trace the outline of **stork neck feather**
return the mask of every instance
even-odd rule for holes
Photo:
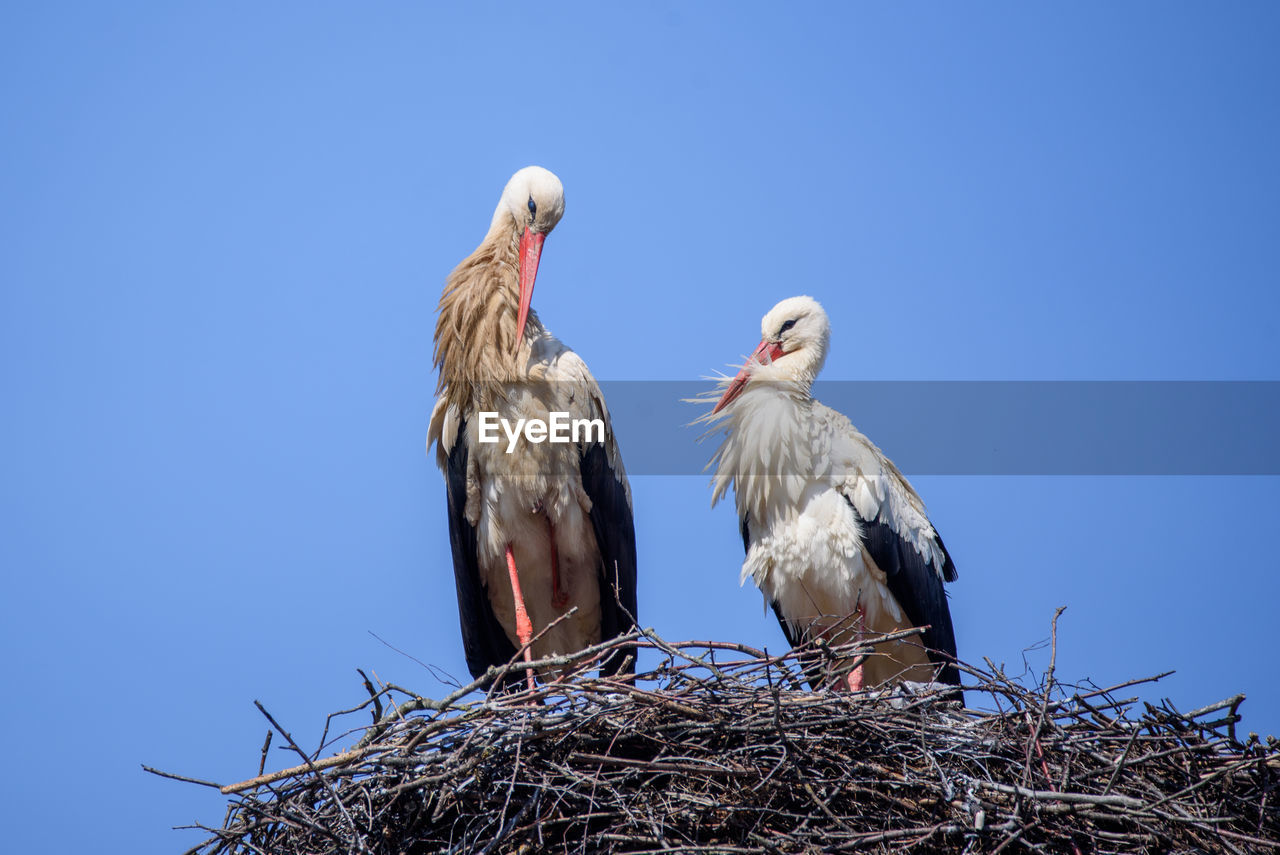
[[[797,381],[752,381],[728,410],[728,433],[713,459],[716,469],[713,481],[713,504],[733,487],[738,512],[759,521],[772,518],[781,498],[799,493],[812,478],[812,461],[807,457],[811,444],[809,435],[810,413],[813,403],[808,393],[808,384]]]
[[[437,392],[465,413],[474,398],[487,403],[502,385],[524,380],[531,350],[531,342],[544,332],[535,312],[530,311],[526,332],[519,353],[513,353],[519,304],[519,231],[513,218],[500,207],[486,236],[474,252],[460,263],[448,277],[439,303],[434,342],[434,362],[439,374]]]

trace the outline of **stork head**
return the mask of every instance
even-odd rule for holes
[[[763,318],[761,324],[762,341],[726,389],[711,413],[717,413],[739,396],[749,382],[753,380],[798,383],[807,390],[820,371],[825,360],[830,334],[828,317],[819,303],[809,296],[797,296],[780,301]]]
[[[519,306],[517,322],[516,351],[522,341],[532,297],[543,241],[559,221],[564,211],[564,197],[562,183],[553,173],[539,166],[528,166],[516,172],[505,187],[495,215],[495,225],[509,214],[520,237],[519,248]]]

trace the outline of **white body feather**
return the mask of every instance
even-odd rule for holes
[[[597,571],[601,558],[590,519],[591,502],[583,488],[579,467],[583,446],[575,443],[530,443],[521,438],[515,452],[508,454],[505,434],[498,443],[480,443],[477,410],[488,407],[513,425],[521,418],[548,419],[551,412],[567,412],[571,418],[602,419],[608,456],[615,473],[631,495],[602,394],[582,359],[547,331],[531,313],[527,330],[531,345],[526,381],[504,385],[502,399],[476,403],[468,412],[466,438],[468,453],[466,519],[477,529],[477,563],[493,609],[513,646],[518,649],[513,598],[505,557],[505,546],[511,544],[521,580],[522,594],[536,633],[576,605],[578,614],[556,626],[532,647],[535,658],[573,652],[600,641],[600,595]],[[458,432],[459,412],[442,397],[433,409],[427,443],[436,442],[438,463],[443,470]],[[551,550],[546,518],[554,523],[561,584],[570,601],[563,609],[552,604]]]

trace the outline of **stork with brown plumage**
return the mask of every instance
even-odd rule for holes
[[[562,182],[548,170],[533,166],[519,170],[506,185],[482,243],[449,275],[439,304],[434,358],[440,377],[428,434],[446,481],[449,530],[462,636],[469,670],[477,679],[491,666],[506,664],[521,650],[526,661],[575,652],[631,630],[636,614],[636,560],[630,489],[601,391],[583,361],[544,327],[530,305],[543,244],[564,213]],[[573,442],[532,441],[527,432],[508,453],[508,438],[498,430],[499,442],[481,442],[482,413],[515,426],[520,418],[548,421],[551,413],[565,413],[569,419],[601,419],[604,432],[583,430]],[[618,650],[600,665],[604,675],[634,669],[634,660]]]
[[[740,580],[752,579],[772,606],[790,644],[796,646],[819,635],[833,645],[855,642],[868,635],[928,626],[923,635],[878,644],[861,666],[845,660],[834,668],[853,691],[902,680],[959,685],[954,633],[943,583],[957,578],[954,564],[928,517],[922,500],[895,465],[844,416],[813,399],[810,388],[825,362],[830,336],[828,317],[816,300],[796,296],[778,303],[762,320],[762,341],[735,378],[723,380],[719,401],[701,420],[725,429],[726,435],[714,458],[713,505],[733,489],[746,553]],[[811,683],[830,682],[823,677],[811,677]]]

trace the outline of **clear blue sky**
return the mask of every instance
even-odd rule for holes
[[[778,15],[776,4],[554,4],[367,4],[6,3],[0,14],[0,486],[5,759],[0,794],[12,851],[180,851],[198,838],[169,825],[222,819],[221,796],[143,774],[140,762],[225,783],[252,775],[266,724],[251,704],[258,698],[308,746],[328,713],[361,699],[357,666],[431,694],[440,685],[369,633],[463,676],[440,476],[422,449],[432,397],[431,332],[442,278],[479,242],[506,177],[530,162],[556,170],[567,188],[567,215],[547,243],[534,305],[605,380],[691,380],[723,367],[755,344],[760,316],[781,297],[808,292],[827,305],[836,334],[824,377],[835,380],[1279,380],[1280,10],[1273,4],[836,4]],[[1273,477],[987,477],[915,477],[961,570],[951,600],[962,657],[1021,663],[1024,649],[1045,638],[1053,607],[1064,604],[1060,676],[1108,683],[1173,668],[1179,673],[1150,693],[1188,708],[1246,691],[1245,729],[1280,733],[1274,654],[1280,481]],[[711,510],[704,476],[635,478],[643,620],[669,637],[734,638],[779,649],[783,638],[755,591],[736,586],[742,548],[730,507]],[[893,456],[895,436],[872,437]]]

